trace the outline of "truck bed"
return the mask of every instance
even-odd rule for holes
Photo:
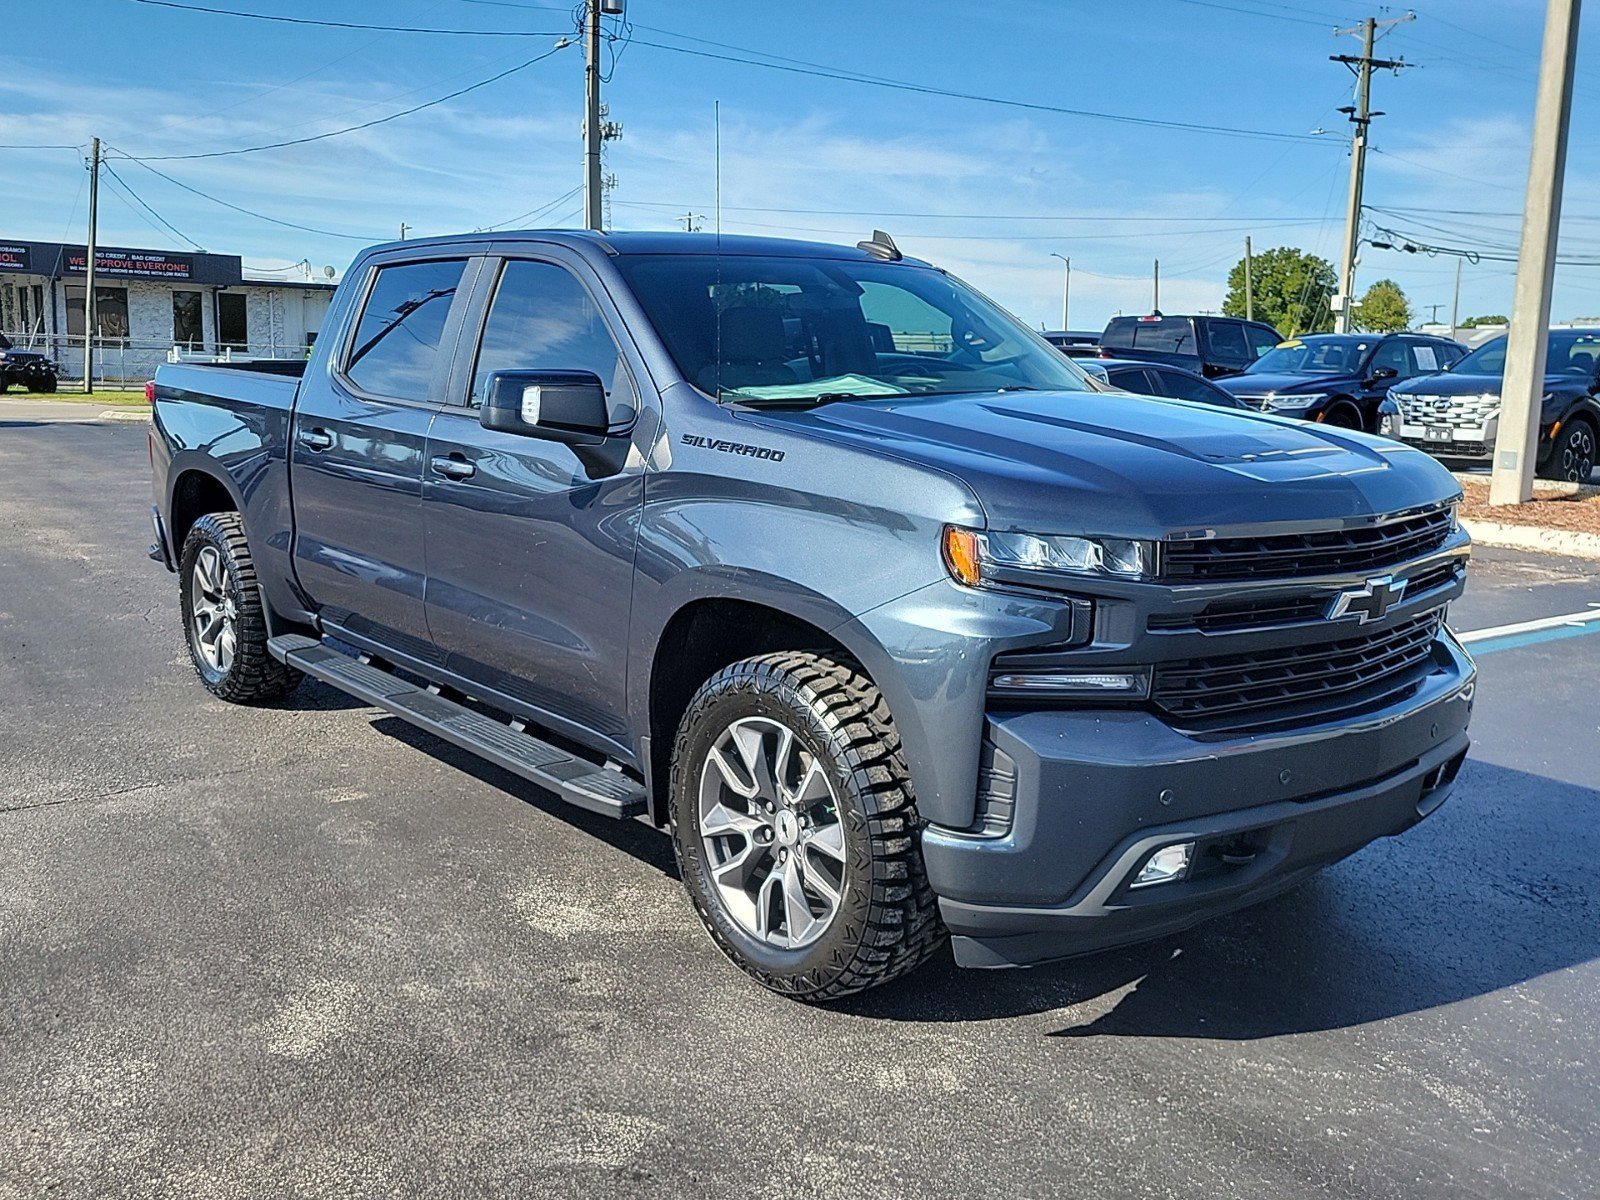
[[[226,406],[286,410],[291,409],[306,363],[298,361],[274,360],[262,362],[227,364],[195,363],[161,364],[155,375],[156,403],[213,400],[224,402]]]

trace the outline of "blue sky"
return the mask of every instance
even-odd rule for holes
[[[1351,76],[1326,56],[1359,48],[1332,28],[1407,9],[1323,0],[1021,0],[1008,4],[733,0],[629,0],[634,39],[619,55],[606,96],[625,136],[608,148],[616,228],[671,228],[681,212],[714,213],[713,101],[721,101],[723,230],[852,242],[881,225],[908,251],[951,267],[1030,322],[1058,325],[1062,253],[1073,259],[1073,326],[1097,329],[1112,312],[1148,309],[1152,258],[1161,258],[1165,311],[1216,309],[1246,233],[1258,249],[1293,244],[1337,260],[1349,167],[1340,105],[1350,103]],[[298,138],[373,119],[451,92],[547,51],[572,23],[568,6],[504,0],[197,0],[193,3],[322,20],[550,34],[517,38],[382,33],[262,22],[112,0],[29,0],[7,6],[8,68],[0,77],[0,143],[83,143],[95,133],[129,156],[190,155]],[[243,254],[248,266],[345,265],[364,242],[392,238],[403,220],[420,236],[501,224],[545,205],[523,225],[578,224],[583,50],[575,45],[460,99],[353,134],[260,153],[150,163],[182,185],[320,234],[269,224],[183,190],[135,162],[112,160],[118,179],[181,234],[213,251]],[[1375,223],[1443,246],[1515,246],[1544,8],[1543,0],[1425,0],[1380,48],[1419,67],[1375,80],[1376,125],[1367,196]],[[81,155],[71,150],[4,150],[0,237],[81,241],[86,222]],[[1562,253],[1600,263],[1600,136],[1600,23],[1592,15],[1581,44]],[[661,44],[748,59],[750,50],[841,70],[1047,106],[1287,135],[1332,131],[1312,138],[1220,136],[892,90],[678,53]],[[1397,278],[1420,310],[1448,319],[1455,259],[1365,249],[1357,282]],[[178,249],[187,245],[109,181],[102,191],[102,243]],[[1508,262],[1465,266],[1461,315],[1508,310],[1514,274]],[[1600,314],[1600,265],[1558,271],[1556,319]]]

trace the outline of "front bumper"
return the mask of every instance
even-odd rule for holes
[[[1441,457],[1486,461],[1492,458],[1497,432],[1498,416],[1491,416],[1480,425],[1463,426],[1439,425],[1434,426],[1402,420],[1396,437],[1407,444]]]
[[[1437,642],[1434,668],[1407,698],[1357,718],[1270,734],[1206,740],[1180,733],[1151,714],[1131,711],[1049,711],[991,715],[989,785],[1010,800],[1010,821],[1002,835],[930,826],[923,835],[923,856],[960,964],[991,967],[1032,964],[1156,937],[1269,897],[1378,837],[1401,833],[1442,803],[1467,751],[1474,668],[1466,653],[1446,634]],[[1185,880],[1133,891],[1127,885],[1149,854],[1163,845],[1196,841],[1196,867]]]

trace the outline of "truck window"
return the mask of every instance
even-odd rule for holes
[[[1249,350],[1241,325],[1230,321],[1215,321],[1210,324],[1208,331],[1211,359],[1222,363],[1244,365],[1255,358]]]
[[[1245,335],[1250,347],[1250,356],[1252,360],[1260,358],[1275,348],[1281,339],[1275,331],[1251,325],[1244,325]]]
[[[373,394],[400,400],[423,401],[428,399],[443,327],[465,265],[465,259],[400,264],[379,268],[364,306],[342,371],[356,387]]]
[[[1194,355],[1198,353],[1192,320],[1186,317],[1141,317],[1137,318],[1114,318],[1108,325],[1101,344],[1110,347],[1135,348],[1148,351]]]
[[[620,357],[617,346],[589,292],[566,268],[550,263],[522,260],[507,261],[495,290],[476,361],[469,404],[481,406],[488,375],[503,370],[589,371],[598,376],[612,401],[612,420],[621,422],[631,418],[633,409],[631,389],[619,373]]]

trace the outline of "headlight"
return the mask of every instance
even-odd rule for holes
[[[1273,395],[1268,398],[1273,408],[1301,408],[1308,407],[1327,398],[1327,393],[1299,393],[1284,395]]]
[[[1052,575],[1098,576],[1131,579],[1144,578],[1153,563],[1153,544],[1129,539],[1017,533],[980,532],[947,525],[943,539],[943,555],[948,571],[957,581],[970,586],[1007,581],[1031,583]]]

